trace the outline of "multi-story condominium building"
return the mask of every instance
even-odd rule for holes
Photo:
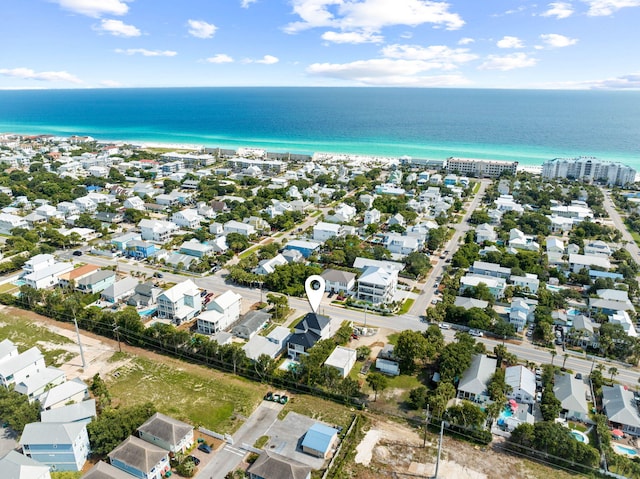
[[[498,177],[504,172],[508,172],[515,174],[517,169],[518,161],[506,161],[488,160],[465,158],[455,158],[451,157],[446,160],[446,169],[447,173],[451,173],[456,172],[465,176],[486,177]]]
[[[619,162],[611,162],[605,161],[592,157],[579,157],[577,158],[558,158],[550,160],[544,163],[542,167],[542,174],[543,178],[569,178],[590,181],[603,181],[610,185],[622,186],[631,183],[635,182],[636,170]]]

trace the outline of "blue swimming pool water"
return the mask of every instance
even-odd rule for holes
[[[577,441],[585,443],[585,439],[583,435],[576,431],[571,431],[572,436],[573,436]]]
[[[503,424],[505,419],[510,417],[513,416],[513,412],[510,406],[508,404],[500,413],[498,417],[497,422],[500,426],[501,425]]]
[[[567,311],[567,315],[572,316],[576,316],[581,314],[581,312],[577,309],[573,308],[569,308]]]
[[[626,447],[618,444],[616,444],[612,447],[618,452],[623,453],[631,456],[635,456],[638,454],[636,450],[631,448]]]
[[[20,279],[13,281],[13,283],[14,285],[19,287],[26,284],[26,281],[21,279]]]
[[[157,308],[149,308],[151,309],[144,310],[139,312],[139,315],[142,316],[152,316],[157,310]]]

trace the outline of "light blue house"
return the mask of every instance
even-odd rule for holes
[[[156,246],[153,244],[145,241],[139,240],[135,240],[128,242],[125,252],[127,256],[141,259],[145,259],[153,255],[157,250]]]
[[[313,241],[297,240],[291,240],[285,245],[284,250],[297,250],[306,258],[310,257],[314,252],[318,251],[321,246],[321,243]]]
[[[338,430],[321,423],[315,423],[307,432],[305,435],[301,445],[304,452],[314,456],[324,458],[328,457],[335,446],[337,442]]]
[[[116,273],[110,270],[100,270],[82,278],[77,281],[77,289],[82,292],[90,294],[103,291],[105,289],[109,286],[115,283]]]
[[[108,455],[111,465],[139,479],[161,479],[164,474],[170,470],[169,453],[168,451],[134,436],[130,436],[118,446]]]
[[[140,233],[131,232],[118,237],[112,239],[111,242],[117,249],[121,251],[125,251],[129,242],[134,241],[141,241],[142,237]]]
[[[86,424],[82,422],[64,423],[46,423],[39,422],[26,424],[20,442],[25,455],[43,464],[50,466],[53,471],[80,471],[83,467],[90,452],[90,447]]]

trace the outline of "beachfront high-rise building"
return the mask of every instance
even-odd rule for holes
[[[586,181],[602,181],[611,186],[621,186],[635,182],[636,170],[619,162],[611,162],[605,161],[592,157],[580,157],[576,158],[558,158],[550,160],[544,163],[542,167],[542,176],[547,179],[556,178],[565,178],[576,179]]]
[[[466,158],[455,158],[451,157],[446,159],[446,169],[447,173],[455,173],[467,176],[480,177],[489,177],[494,178],[498,177],[504,172],[509,172],[515,176],[518,164],[518,161],[507,161],[489,160]]]

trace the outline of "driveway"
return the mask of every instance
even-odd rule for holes
[[[18,445],[16,441],[16,437],[14,432],[7,428],[0,428],[0,457],[4,457],[8,452],[16,448]]]

